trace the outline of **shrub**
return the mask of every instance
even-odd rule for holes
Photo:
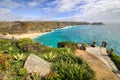
[[[59,42],[57,46],[59,48],[65,48],[63,47],[67,48],[70,48],[71,52],[74,52],[76,48],[76,44],[72,42],[68,41],[62,41],[64,42]]]
[[[87,64],[81,64],[83,65],[75,64],[69,64],[63,61],[59,62],[61,63],[54,64],[56,65],[52,68],[55,69],[52,71],[54,71],[50,76],[49,78],[51,78],[51,80],[95,80],[94,72],[89,68]]]
[[[46,79],[47,80],[95,80],[95,74],[93,70],[89,67],[87,63],[83,62],[83,60],[78,57],[77,57],[70,53],[60,53],[56,55],[56,57],[51,60],[52,62],[52,73],[50,74],[49,75]]]
[[[119,56],[114,53],[110,55],[109,55],[112,60],[115,64],[120,71],[120,56]]]
[[[4,32],[4,33],[1,34],[6,35],[8,34]]]
[[[27,72],[28,71],[24,68],[20,68],[19,70],[18,68],[18,75],[22,76],[26,74]]]
[[[117,67],[120,71],[120,56],[118,55],[114,52],[111,54],[110,55],[110,50],[107,50],[107,52],[109,55],[109,56],[114,63]]]
[[[13,55],[15,62],[17,62],[25,59],[26,56],[22,53],[23,54],[19,54],[19,52],[17,55]]]
[[[7,51],[11,44],[8,40],[2,39],[0,39],[0,49],[2,50],[6,50]]]
[[[6,55],[4,54],[0,54],[0,72],[4,69],[6,68]]]
[[[21,48],[25,46],[27,44],[33,44],[34,43],[31,39],[27,38],[22,38],[24,39],[19,39],[17,42],[19,43],[17,45]]]
[[[56,56],[56,54],[54,54],[51,52],[49,53],[48,53],[44,55],[44,59],[48,60],[50,63]]]

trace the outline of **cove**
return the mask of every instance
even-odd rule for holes
[[[80,26],[76,25],[78,26],[71,26],[59,29],[55,29],[55,30],[49,33],[39,36],[35,38],[34,39],[35,42],[38,42],[44,45],[49,46],[56,48],[58,43],[58,42],[65,41],[71,41],[76,43],[80,43],[84,42],[90,45],[90,43],[91,45],[93,41],[96,41],[99,46],[101,45],[102,41],[106,41],[108,43],[107,48],[114,48],[116,53],[120,55],[120,30],[119,32],[120,28],[119,25],[78,25]]]

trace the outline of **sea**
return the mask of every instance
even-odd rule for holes
[[[44,45],[52,47],[57,48],[57,46],[58,42],[65,41],[71,41],[77,43],[86,43],[90,45],[91,45],[93,41],[96,41],[98,46],[101,46],[102,42],[102,41],[106,41],[107,43],[107,47],[108,49],[113,48],[114,48],[115,52],[119,55],[120,55],[120,24],[107,24],[105,25],[83,25],[69,26],[63,27],[65,28],[56,29],[46,34],[44,34],[35,38],[34,39],[35,42],[38,42]]]

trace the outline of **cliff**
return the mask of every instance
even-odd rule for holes
[[[48,32],[52,30],[52,29],[61,28],[66,26],[77,25],[86,25],[90,24],[87,22],[62,22],[48,21],[16,21],[14,22],[0,22],[0,33],[5,34],[7,33],[12,34],[20,34],[30,32]]]

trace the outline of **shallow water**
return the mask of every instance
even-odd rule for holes
[[[107,41],[108,45],[107,48],[114,48],[116,53],[120,55],[120,26],[116,24],[117,25],[113,24],[115,25],[88,25],[72,26],[71,28],[71,26],[68,28],[57,29],[47,34],[46,34],[39,36],[33,40],[35,41],[45,45],[55,47],[55,48],[57,47],[57,43],[61,41],[70,41],[78,43],[84,42],[88,44],[90,44],[94,41],[96,41],[98,45],[101,45],[102,41]]]

